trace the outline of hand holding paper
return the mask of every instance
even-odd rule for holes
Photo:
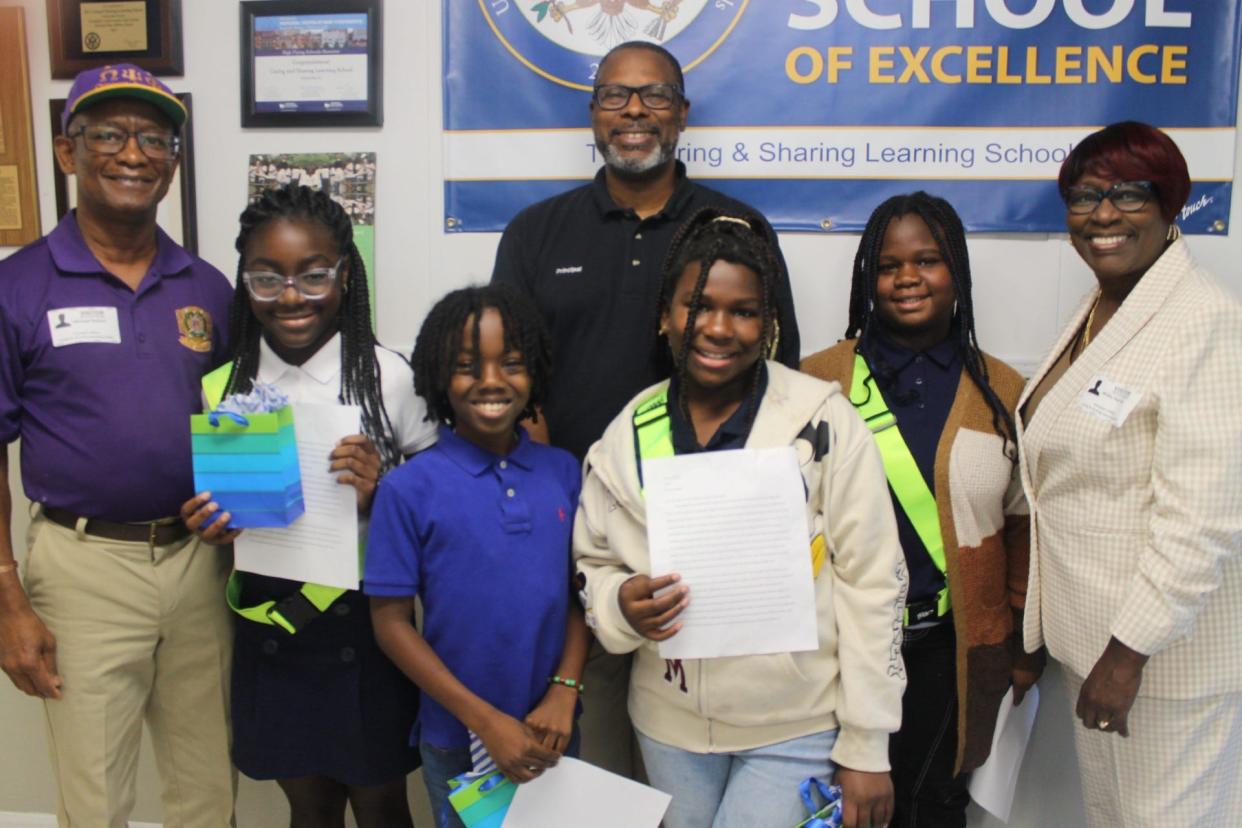
[[[674,573],[654,578],[640,574],[630,578],[621,587],[618,593],[618,602],[622,613],[633,629],[642,636],[654,641],[664,641],[676,634],[682,627],[682,623],[676,620],[689,603],[688,588],[680,584],[680,575]],[[667,590],[661,595],[656,595],[662,590]]]

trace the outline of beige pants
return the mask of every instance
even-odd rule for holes
[[[1083,793],[1088,825],[1092,828],[1234,828],[1242,823],[1242,692],[1187,700],[1169,700],[1138,697],[1128,717],[1129,738],[1086,728],[1074,718],[1075,745],[1083,781]],[[1062,666],[1072,705],[1076,703],[1084,679]]]
[[[55,637],[63,698],[45,702],[48,740],[59,793],[58,824],[75,828],[124,828],[135,801],[135,779],[143,720],[149,725],[162,783],[163,822],[166,828],[220,828],[231,825],[237,778],[229,760],[228,688],[231,653],[231,619],[222,593],[232,560],[228,552],[190,539],[166,546],[114,541],[84,535],[37,517],[30,526],[25,581],[31,604]]]
[[[628,712],[628,701],[632,654],[616,655],[608,653],[593,637],[583,677],[584,690],[583,711],[578,723],[581,736],[581,759],[625,777],[645,782],[646,778],[641,756]]]

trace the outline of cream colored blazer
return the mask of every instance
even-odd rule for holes
[[[1022,439],[1020,472],[1031,510],[1031,561],[1024,635],[1027,650],[1046,645],[1051,655],[1081,676],[1087,676],[1111,636],[1150,656],[1140,693],[1149,697],[1183,699],[1242,690],[1242,357],[1242,305],[1195,263],[1184,241],[1175,241],[1140,281],[1114,316],[1040,403],[1030,423],[1019,422]],[[1095,293],[1082,304],[1021,397],[1019,407],[1080,330]]]

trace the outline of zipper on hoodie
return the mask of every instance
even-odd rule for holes
[[[706,703],[707,692],[706,688],[709,659],[702,659],[699,663],[698,706],[706,721],[709,751],[714,751],[715,747],[714,728],[714,719],[707,714]]]

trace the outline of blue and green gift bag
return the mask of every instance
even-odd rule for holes
[[[230,528],[285,527],[305,511],[294,427],[293,408],[287,404],[277,410],[245,414],[220,409],[191,417],[191,435],[195,492],[210,491],[221,512],[230,512]]]
[[[466,828],[500,828],[517,789],[516,785],[505,778],[499,769],[480,775],[472,772],[460,775],[450,780],[449,802]]]
[[[814,777],[810,777],[799,784],[799,796],[808,815],[806,819],[798,823],[794,828],[841,828],[843,816],[841,806],[841,788],[835,785],[831,786]],[[816,792],[823,804],[816,800]]]

